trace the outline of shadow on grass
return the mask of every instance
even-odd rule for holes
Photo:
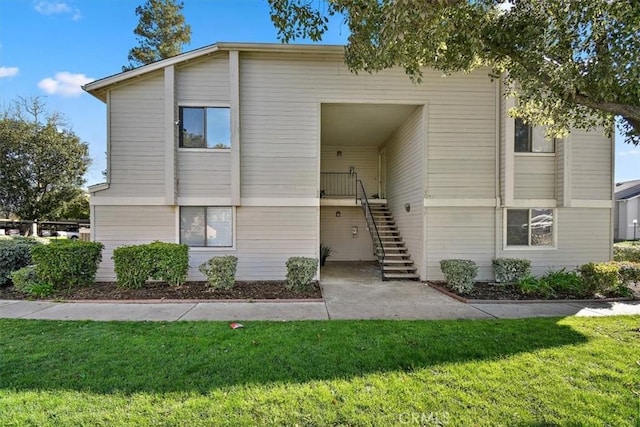
[[[248,322],[243,329],[232,330],[227,323],[207,322],[146,323],[134,322],[75,322],[0,320],[0,388],[19,390],[74,390],[101,393],[171,392],[182,391],[205,393],[214,389],[237,385],[277,383],[297,383],[315,380],[327,380],[394,371],[410,371],[441,364],[498,359],[540,349],[584,343],[587,339],[570,327],[557,324],[557,318],[487,321],[439,321],[421,322],[399,321],[267,322]]]

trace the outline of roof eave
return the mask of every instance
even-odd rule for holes
[[[321,53],[340,54],[344,52],[344,46],[338,45],[283,44],[267,43],[246,43],[221,42],[207,46],[137,68],[100,79],[82,86],[82,89],[106,103],[106,92],[104,89],[114,84],[150,73],[168,66],[189,61],[193,59],[212,54],[219,51],[227,51],[234,50],[243,51],[266,52],[311,53]]]

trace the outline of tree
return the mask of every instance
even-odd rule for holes
[[[59,215],[60,219],[90,219],[90,211],[89,194],[82,192],[73,199],[65,203],[61,209]]]
[[[191,26],[185,23],[185,19],[181,12],[185,4],[174,0],[147,0],[145,4],[136,8],[135,13],[139,18],[139,22],[133,33],[137,35],[139,46],[132,48],[129,52],[128,58],[130,62],[129,66],[124,66],[122,71],[125,71],[163,59],[177,55],[181,53],[183,45],[189,43],[191,38]]]
[[[21,99],[17,102],[15,110],[3,112],[0,118],[0,208],[7,217],[10,213],[24,220],[54,220],[59,218],[63,207],[83,193],[81,187],[84,183],[84,175],[90,163],[87,144],[81,141],[64,123],[59,114],[48,114],[39,98],[29,100]]]
[[[621,127],[627,143],[640,144],[640,5],[638,1],[614,0],[571,1],[565,0],[328,0],[323,9],[308,0],[270,0],[272,20],[282,41],[287,42],[303,36],[319,42],[328,28],[328,16],[342,14],[351,32],[345,52],[345,61],[352,71],[374,72],[396,66],[403,67],[414,80],[421,81],[423,67],[431,67],[445,73],[466,72],[485,66],[492,67],[491,77],[503,79],[507,96],[515,96],[518,102],[510,114],[523,118],[525,122],[548,126],[549,135],[564,136],[570,127],[585,128],[604,126],[610,133],[616,116],[621,117]]]

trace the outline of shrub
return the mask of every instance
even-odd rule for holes
[[[518,280],[517,285],[521,292],[527,295],[532,295],[539,296],[543,298],[551,298],[555,296],[555,293],[553,288],[547,281],[542,278],[537,278],[533,276],[529,275]]]
[[[31,254],[38,278],[43,282],[49,284],[55,288],[60,288],[65,285],[69,288],[79,285],[91,284],[95,282],[95,277],[99,264],[102,259],[103,244],[98,242],[88,242],[75,240],[62,243],[54,241],[47,245],[36,245],[31,248]]]
[[[24,238],[9,238],[0,240],[0,286],[4,285],[9,280],[11,273],[32,263],[30,248],[39,243],[36,239]]]
[[[457,292],[464,293],[470,292],[473,288],[475,279],[478,272],[478,268],[475,262],[471,260],[457,259],[446,259],[440,261],[441,271],[442,271],[449,286]]]
[[[328,258],[335,252],[330,245],[322,243],[320,245],[320,266],[324,266],[327,259]]]
[[[596,263],[592,262],[583,265],[578,268],[583,281],[586,288],[587,294],[592,295],[596,293],[610,293],[614,291],[620,286],[619,273],[619,265],[615,262],[604,262]]]
[[[540,279],[545,282],[554,293],[556,292],[578,297],[589,296],[589,290],[580,276],[574,271],[568,271],[564,268],[557,270],[550,270]]]
[[[38,277],[34,266],[27,266],[15,271],[11,275],[11,279],[16,289],[30,296],[39,297],[45,297],[51,295],[54,290],[51,284],[40,281]]]
[[[615,261],[640,263],[640,244],[636,244],[624,242],[622,243],[617,243],[613,245],[614,259]]]
[[[114,249],[112,257],[118,284],[126,288],[141,288],[148,279],[161,280],[175,286],[183,284],[186,280],[189,264],[188,245],[173,243],[168,243],[156,241],[148,244],[125,246]]]
[[[199,271],[205,275],[210,286],[214,289],[231,289],[235,283],[235,277],[237,265],[237,257],[233,256],[221,256],[219,257],[214,257],[203,263],[199,267]]]
[[[504,283],[509,284],[516,283],[521,279],[530,275],[531,269],[531,261],[526,259],[506,258],[495,258],[492,262],[495,274],[496,281],[499,283]]]
[[[314,258],[300,257],[290,257],[286,263],[287,270],[286,283],[286,289],[293,290],[304,291],[310,289],[318,267],[318,259]]]
[[[627,286],[631,284],[640,282],[640,263],[628,262],[618,262],[618,272],[621,286]]]

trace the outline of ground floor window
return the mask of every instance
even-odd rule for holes
[[[554,210],[545,208],[534,208],[530,209],[507,209],[506,230],[506,246],[519,246],[550,247],[554,245]]]
[[[231,207],[193,207],[180,207],[180,242],[186,244],[191,247],[233,247],[233,213]]]

